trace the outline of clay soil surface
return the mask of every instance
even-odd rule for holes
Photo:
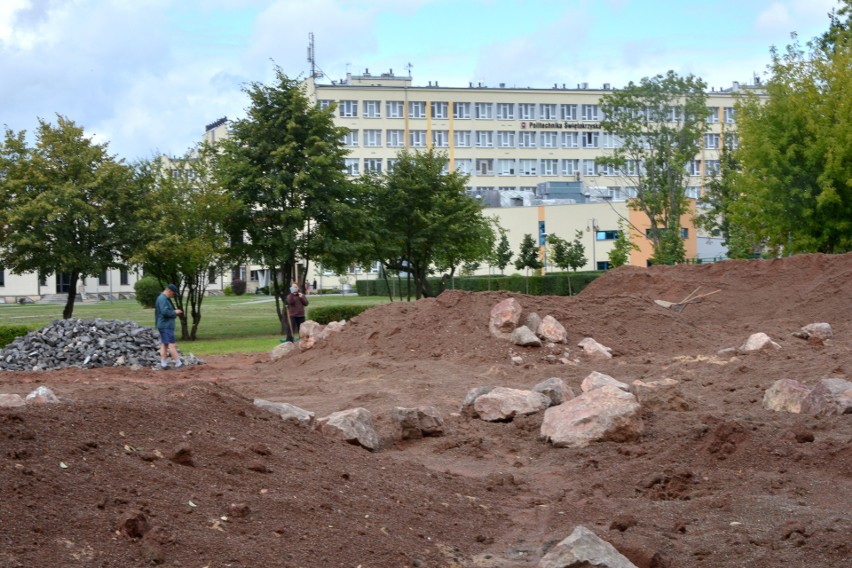
[[[373,307],[316,348],[273,363],[267,355],[217,357],[183,371],[159,372],[119,368],[0,374],[0,392],[25,395],[42,385],[51,388],[63,402],[0,410],[0,567],[128,567],[157,565],[191,567],[533,567],[548,549],[583,524],[640,567],[840,568],[852,565],[852,416],[804,416],[763,409],[764,391],[782,377],[812,384],[823,378],[852,375],[852,256],[804,255],[769,261],[731,261],[709,265],[619,269],[607,273],[576,297],[517,297],[526,312],[555,316],[568,330],[570,342],[557,348],[518,348],[488,334],[489,311],[507,294],[446,292],[438,298]],[[562,377],[575,391],[592,370],[623,381],[680,380],[686,406],[643,409],[644,434],[632,443],[598,442],[584,448],[555,448],[538,437],[542,414],[491,424],[457,413],[469,389],[485,385],[529,388],[549,377]],[[321,415],[360,406],[371,411],[383,447],[375,453],[288,423],[252,405],[255,398],[291,403]],[[445,418],[445,436],[406,441],[395,438],[390,416],[393,406],[435,405]],[[737,356],[719,355],[721,349],[737,347],[755,332],[766,332],[782,349]],[[604,364],[585,360],[576,344],[586,336],[612,348],[614,358]],[[792,337],[791,333],[814,322],[830,322],[835,336],[823,344]],[[654,304],[655,299],[679,301],[698,288],[716,293],[678,313]],[[511,352],[523,356],[524,365],[512,365]],[[557,362],[567,348],[569,363]]]

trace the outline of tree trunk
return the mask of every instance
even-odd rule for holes
[[[80,275],[79,271],[72,271],[70,275],[70,281],[67,300],[63,312],[63,319],[70,319],[73,314],[77,288],[77,282]]]

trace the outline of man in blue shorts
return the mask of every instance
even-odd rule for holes
[[[158,297],[155,304],[155,325],[160,335],[160,343],[161,369],[168,369],[168,353],[175,362],[175,368],[179,368],[183,366],[177,351],[175,333],[175,319],[182,314],[182,310],[175,309],[171,300],[179,289],[173,284],[169,284],[167,287]]]

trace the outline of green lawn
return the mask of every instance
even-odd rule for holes
[[[181,352],[199,355],[268,352],[281,340],[280,324],[277,318],[274,299],[267,296],[244,295],[244,296],[205,297],[202,306],[202,318],[198,331],[199,338],[196,342],[182,341],[178,334],[178,346]],[[118,300],[93,303],[79,303],[75,305],[73,317],[83,319],[95,318],[133,321],[146,326],[153,326],[153,309],[143,309],[136,300]],[[63,305],[53,304],[0,304],[0,326],[23,325],[32,330],[39,329],[62,317]],[[307,315],[310,319],[310,307],[334,305],[343,303],[376,305],[387,302],[387,297],[371,297],[320,295],[311,297]]]

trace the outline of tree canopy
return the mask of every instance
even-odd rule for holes
[[[795,36],[784,52],[773,48],[768,80],[765,84],[765,97],[751,92],[737,103],[737,128],[740,142],[736,157],[740,166],[733,183],[735,191],[729,198],[730,222],[741,230],[751,244],[773,252],[795,253],[808,252],[844,252],[852,250],[852,53],[849,28],[850,2],[846,0],[840,10],[831,14],[830,28],[822,37],[813,39],[803,47]]]
[[[649,236],[654,248],[653,261],[659,263],[683,262],[685,255],[683,243],[680,237],[680,218],[687,211],[686,188],[689,180],[687,166],[698,153],[708,111],[706,104],[706,84],[699,78],[692,76],[680,77],[671,70],[665,75],[644,78],[637,84],[630,82],[625,88],[616,90],[601,97],[600,106],[604,117],[600,124],[603,130],[617,137],[618,142],[610,155],[597,158],[596,163],[631,181],[636,197],[630,201],[630,206],[646,215],[650,224]]]
[[[243,257],[270,269],[278,316],[284,331],[287,319],[282,300],[292,278],[303,281],[310,260],[322,251],[346,243],[335,236],[345,219],[348,183],[344,173],[345,150],[342,139],[346,129],[335,126],[331,107],[322,109],[310,101],[301,86],[277,68],[275,81],[271,86],[253,82],[245,89],[251,101],[246,117],[231,124],[231,136],[222,142],[222,154],[218,161],[217,172],[220,182],[230,189],[243,208],[232,219],[231,231],[237,245],[241,240]],[[297,263],[305,262],[297,276]]]
[[[216,149],[205,144],[201,144],[179,159],[171,160],[162,157],[148,164],[144,180],[149,205],[145,210],[144,242],[132,259],[143,266],[146,274],[156,277],[164,288],[167,283],[174,283],[180,288],[174,299],[177,306],[185,312],[180,316],[183,339],[195,340],[201,320],[202,303],[209,283],[211,270],[214,274],[233,264],[234,257],[228,227],[229,220],[238,213],[240,205],[214,175],[218,154]]]
[[[7,128],[0,152],[0,254],[0,262],[17,274],[28,272],[66,274],[70,285],[63,318],[72,318],[78,278],[98,275],[111,268],[124,267],[136,239],[139,212],[144,202],[134,181],[134,169],[107,153],[107,144],[96,144],[84,134],[84,130],[66,117],[58,116],[55,126],[40,118],[33,147],[28,145],[25,131],[16,133]]]
[[[355,259],[364,264],[379,260],[386,270],[410,274],[414,282],[416,299],[434,294],[426,277],[438,270],[453,273],[457,266],[487,259],[492,252],[495,240],[492,224],[483,214],[481,204],[465,192],[467,178],[456,172],[446,172],[447,157],[443,154],[430,149],[423,152],[400,152],[392,170],[380,175],[366,175],[359,180],[358,189],[350,196],[354,207],[350,211],[352,241],[359,243],[356,249],[346,250],[336,259],[328,254],[326,262],[336,266]]]

